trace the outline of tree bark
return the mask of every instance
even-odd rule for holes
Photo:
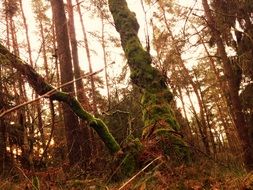
[[[71,48],[71,53],[73,61],[74,71],[74,75],[75,79],[77,79],[81,77],[81,72],[79,64],[78,51],[76,35],[74,23],[74,16],[72,2],[71,0],[67,0],[67,9],[69,18],[68,19],[69,33]],[[88,160],[91,156],[92,150],[92,145],[93,144],[89,143],[91,137],[90,134],[89,128],[88,128],[86,123],[84,122],[80,122],[80,125],[83,138],[80,139],[80,143],[82,144],[82,155],[84,159]],[[83,82],[82,80],[76,80],[75,85],[76,83],[76,87],[77,97],[84,107],[84,108],[88,110],[90,106],[89,105],[88,98],[86,97]]]
[[[142,136],[144,140],[158,139],[157,142],[165,147],[164,152],[169,152],[172,156],[174,153],[179,157],[184,158],[188,157],[188,147],[187,147],[179,134],[179,126],[176,120],[169,103],[170,103],[173,98],[172,94],[167,87],[165,77],[156,69],[151,66],[152,60],[150,54],[146,51],[143,48],[138,37],[139,26],[134,13],[130,11],[125,0],[109,0],[109,9],[113,16],[116,29],[119,32],[122,46],[130,68],[132,82],[144,91],[142,99],[143,110],[144,128]],[[164,141],[161,139],[167,139]]]
[[[6,166],[6,128],[4,118],[0,118],[0,175],[3,174],[6,167],[5,164]],[[2,67],[0,64],[0,110],[4,108],[3,92],[2,83]]]
[[[60,65],[61,80],[61,84],[64,84],[68,82],[73,80],[73,75],[71,58],[69,42],[67,24],[63,0],[50,0],[53,14],[53,18],[55,22],[56,36],[57,45],[59,61]],[[79,162],[81,157],[81,145],[79,141],[80,138],[79,133],[80,129],[79,128],[78,118],[65,103],[62,107],[63,109],[63,114],[67,143],[70,165],[73,165]],[[68,93],[72,93],[74,96],[74,86],[72,82],[71,84],[62,88],[62,90]]]

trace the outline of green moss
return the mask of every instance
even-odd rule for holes
[[[175,131],[179,131],[180,127],[178,123],[174,118],[173,115],[168,115],[168,116],[165,120],[165,122],[169,124]]]
[[[179,131],[179,126],[175,119],[174,115],[169,104],[172,99],[172,94],[167,88],[164,76],[155,68],[151,67],[151,62],[152,62],[150,54],[144,50],[142,46],[138,37],[138,32],[139,26],[136,19],[135,15],[128,9],[127,4],[125,0],[109,0],[109,7],[114,19],[116,29],[120,34],[122,46],[128,61],[128,65],[130,66],[131,76],[133,83],[143,89],[144,93],[142,98],[143,114],[144,127],[143,134],[143,138],[154,137],[158,134],[158,138],[160,138],[159,134],[153,133],[157,130],[164,129],[174,131]],[[170,134],[170,138],[165,138],[172,142],[174,139],[176,144],[183,144],[183,140],[179,138],[172,133],[168,133]],[[177,146],[175,146],[175,150],[177,153]],[[129,159],[131,158],[126,157],[127,161]]]
[[[126,140],[123,150],[125,155],[118,161],[120,161],[119,165],[120,165],[119,170],[114,174],[113,179],[117,181],[122,180],[133,175],[134,172],[140,167],[138,163],[138,158],[141,153],[143,149],[143,145],[142,144],[138,138],[134,138],[133,136],[129,136]]]
[[[159,145],[165,154],[178,158],[180,160],[188,160],[189,154],[189,148],[185,144],[182,138],[178,133],[180,128],[175,118],[173,111],[172,111],[168,100],[172,100],[172,95],[169,90],[165,90],[158,93],[151,93],[148,91],[145,92],[142,98],[142,103],[144,108],[143,111],[144,129],[142,134],[143,138],[150,138],[151,135],[156,138]]]
[[[119,151],[120,150],[120,146],[110,132],[106,125],[103,121],[99,119],[94,117],[93,115],[88,112],[84,110],[79,101],[74,98],[67,93],[61,92],[57,92],[57,93],[53,95],[55,96],[54,98],[61,101],[68,102],[68,103],[76,115],[85,120],[89,122],[90,126],[91,127],[96,131],[99,136],[111,153],[115,153]]]
[[[108,149],[109,149],[111,153],[115,153],[119,151],[120,150],[120,146],[112,135],[109,131],[109,130],[103,121],[99,119],[95,119],[95,118],[91,121],[90,125],[98,134],[105,144]]]
[[[81,117],[80,118],[89,122],[90,126],[91,127],[96,131],[99,136],[111,153],[115,153],[119,151],[120,150],[120,146],[110,132],[106,125],[103,121],[99,119],[94,117],[93,115],[88,112],[84,110],[82,106],[78,100],[71,96],[67,93],[61,92],[56,91],[56,93],[51,97],[56,100],[62,101],[68,104],[77,116]]]
[[[150,65],[151,61],[151,58],[149,54],[143,49],[141,44],[139,40],[136,36],[132,37],[126,42],[124,49],[124,50],[128,58],[129,65],[132,66],[137,65],[137,63],[139,67],[144,67],[146,66],[152,68]]]
[[[38,177],[37,176],[33,176],[32,179],[32,189],[35,190],[40,190],[40,182]]]
[[[158,143],[159,141],[159,145],[165,154],[169,156],[177,159],[181,161],[183,160],[184,161],[188,162],[190,159],[190,155],[189,148],[182,139],[182,137],[178,134],[176,133],[172,130],[159,129],[155,131],[156,136],[159,138]]]
[[[131,138],[126,141],[128,141],[126,146],[127,146],[126,150],[127,154],[123,160],[121,170],[122,168],[122,172],[125,176],[129,176],[132,175],[134,171],[138,168],[137,160],[138,160],[137,158],[141,151],[143,147],[142,144],[138,138],[132,139],[134,138]]]
[[[29,84],[34,88],[39,95],[43,95],[47,93],[51,93],[51,95],[48,95],[51,100],[57,100],[65,103],[69,105],[72,110],[77,116],[86,121],[89,122],[91,127],[96,131],[107,147],[110,151],[111,153],[115,153],[119,151],[120,147],[116,140],[114,138],[109,131],[107,127],[101,120],[96,118],[91,114],[83,109],[83,108],[79,101],[69,94],[64,92],[61,92],[56,89],[53,88],[50,84],[46,83],[44,79],[29,65],[28,64],[24,64],[20,59],[11,53],[5,47],[0,44],[0,56],[5,58],[8,60],[8,64],[12,64],[10,65],[15,68],[28,79]]]
[[[122,174],[121,175],[125,177],[128,177],[132,175],[136,169],[137,168],[136,165],[136,159],[134,155],[130,153],[128,153],[125,157],[122,162],[121,171]]]
[[[152,104],[156,103],[155,104],[159,102],[159,99],[156,94],[150,93],[147,91],[146,90],[142,97],[141,101],[142,105],[148,106],[148,105]]]
[[[150,93],[146,92],[143,97],[142,99],[142,103],[145,108],[143,111],[143,119],[146,127],[147,126],[153,125],[160,121],[165,122],[168,126],[164,126],[164,122],[162,128],[163,127],[167,128],[171,128],[175,130],[179,130],[179,126],[174,117],[174,114],[171,109],[169,104],[167,102],[167,98],[164,99],[164,94],[168,93],[170,91],[165,91],[165,93],[161,93],[157,95]],[[169,96],[171,95],[169,93],[168,97]],[[171,97],[169,97],[170,100]]]

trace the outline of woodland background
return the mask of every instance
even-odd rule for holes
[[[45,1],[1,0],[0,73],[0,170],[1,176],[0,189],[186,189],[253,189],[253,101],[253,0],[199,0],[186,2],[173,0],[136,0],[136,14],[129,11],[124,0],[112,0],[66,1],[58,0]],[[135,6],[134,1],[129,0],[130,10]]]

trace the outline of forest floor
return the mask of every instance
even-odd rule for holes
[[[216,161],[205,159],[200,159],[196,162],[188,164],[176,165],[171,162],[172,161],[159,157],[148,163],[141,169],[126,179],[115,182],[113,175],[117,168],[113,168],[111,164],[105,164],[105,162],[99,161],[95,164],[100,170],[91,169],[83,172],[80,168],[72,168],[64,169],[65,166],[48,168],[45,171],[37,172],[33,175],[27,171],[19,169],[17,169],[18,177],[13,176],[0,181],[0,190],[52,190],[124,190],[249,190],[253,189],[253,173],[246,173],[242,167],[237,163],[224,164]]]

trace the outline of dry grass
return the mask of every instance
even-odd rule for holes
[[[222,164],[206,158],[198,158],[198,160],[189,164],[183,164],[179,165],[168,157],[161,157],[159,150],[149,154],[145,152],[144,157],[139,157],[143,160],[146,155],[150,161],[145,163],[141,169],[124,181],[116,182],[109,181],[113,172],[113,168],[116,167],[114,162],[108,163],[108,158],[105,158],[104,165],[101,157],[95,161],[96,168],[84,171],[77,166],[75,167],[66,169],[64,165],[60,167],[51,167],[44,171],[37,172],[33,175],[29,171],[17,169],[16,170],[17,177],[11,177],[0,180],[0,190],[32,190],[36,189],[34,184],[33,176],[37,176],[39,184],[37,189],[42,190],[112,190],[194,190],[253,190],[253,173],[246,173],[240,165],[234,165],[231,167],[227,167],[228,164]]]

